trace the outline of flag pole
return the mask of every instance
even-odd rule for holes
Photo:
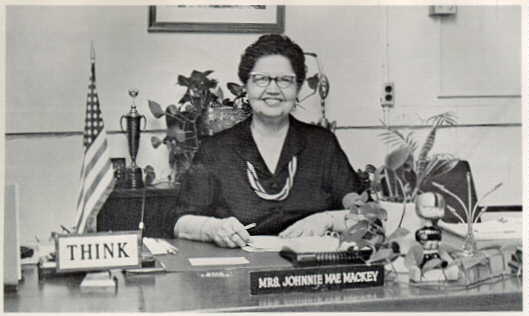
[[[95,50],[93,42],[93,40],[91,40],[91,47],[90,56],[91,62],[95,62]]]

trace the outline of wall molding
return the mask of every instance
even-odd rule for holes
[[[490,127],[494,128],[503,127],[520,127],[523,125],[520,123],[482,123],[480,124],[459,124],[451,126],[441,126],[438,128],[445,128],[449,129],[458,128],[475,128]],[[337,130],[364,129],[385,130],[385,126],[375,125],[365,125],[361,126],[339,126],[336,128]],[[431,125],[391,125],[392,128],[397,129],[426,129],[431,128]]]
[[[33,138],[57,138],[62,137],[83,136],[83,131],[66,131],[62,132],[54,131],[49,131],[47,132],[23,132],[5,133],[6,140],[11,140]],[[481,128],[485,127],[490,128],[517,127],[521,127],[522,123],[484,123],[482,124],[459,124],[452,126],[442,126],[439,128]],[[380,125],[360,125],[356,126],[337,126],[336,130],[384,130],[385,128]],[[432,127],[429,125],[392,125],[392,128],[399,129],[427,129]],[[152,129],[143,131],[142,134],[154,134],[165,133],[166,129]],[[125,132],[118,130],[107,131],[108,135],[124,134]]]

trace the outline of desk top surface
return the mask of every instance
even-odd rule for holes
[[[250,294],[249,272],[264,269],[272,270],[291,267],[290,263],[274,253],[249,253],[239,249],[222,249],[209,244],[180,240],[172,240],[179,249],[178,254],[161,258],[171,272],[150,274],[134,275],[117,272],[118,284],[117,290],[109,289],[99,291],[83,292],[79,286],[83,278],[82,274],[46,278],[39,281],[37,269],[33,266],[26,266],[23,273],[24,277],[17,292],[4,292],[4,308],[6,312],[128,312],[142,311],[153,312],[190,311],[241,311],[245,312],[264,311],[405,311],[515,310],[522,311],[522,282],[520,278],[510,277],[499,278],[469,289],[442,287],[419,287],[408,284],[407,275],[401,275],[398,282],[390,281],[381,287],[333,291],[254,295]],[[188,257],[227,257],[244,256],[251,262],[247,265],[207,267],[192,267],[188,261]]]

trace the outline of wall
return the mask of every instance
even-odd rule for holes
[[[74,220],[81,156],[81,132],[83,125],[87,89],[91,39],[96,49],[97,86],[109,138],[111,157],[128,156],[125,137],[119,132],[119,117],[128,111],[130,103],[128,88],[137,88],[141,91],[137,101],[139,111],[149,117],[147,126],[150,131],[164,128],[163,121],[151,119],[146,100],[154,100],[163,105],[176,103],[184,90],[175,85],[179,73],[187,75],[194,69],[201,70],[212,69],[224,89],[227,82],[238,81],[236,72],[241,50],[256,39],[256,34],[237,34],[147,33],[147,8],[143,6],[124,7],[36,7],[9,6],[6,13],[7,45],[6,94],[6,183],[19,183],[22,235],[28,242],[35,236],[45,237],[60,224],[70,225]],[[286,32],[306,50],[318,53],[332,85],[327,102],[329,118],[348,128],[338,130],[337,135],[353,166],[359,169],[367,163],[380,164],[388,149],[378,136],[381,132],[379,119],[384,117],[378,102],[383,81],[393,81],[396,89],[396,107],[384,116],[393,124],[422,124],[421,118],[449,110],[458,115],[460,127],[441,130],[434,151],[452,153],[471,162],[478,191],[483,193],[500,181],[504,182],[502,190],[490,198],[491,204],[521,204],[521,109],[519,96],[459,98],[439,98],[441,77],[442,52],[453,45],[443,35],[469,12],[478,16],[487,16],[492,9],[497,14],[512,15],[512,8],[494,7],[458,7],[458,15],[452,20],[429,17],[427,7],[365,7],[289,6],[286,10]],[[139,165],[152,164],[160,176],[168,173],[166,152],[164,148],[152,149],[148,138],[162,133],[148,132],[143,135],[138,158]],[[318,99],[312,97],[295,115],[310,122],[319,119]],[[517,28],[504,23],[497,26],[507,32],[520,32]],[[512,76],[510,87],[519,88],[519,76]],[[425,129],[416,129],[418,141],[424,137]],[[520,54],[515,45],[510,58],[519,58]],[[308,60],[309,72],[314,73],[314,61]],[[521,25],[515,18],[513,25]],[[475,79],[471,73],[467,80]]]

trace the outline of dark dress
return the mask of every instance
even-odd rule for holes
[[[251,117],[244,121],[203,141],[194,159],[193,166],[184,178],[179,199],[181,215],[186,214],[202,215],[223,218],[234,216],[244,225],[255,222],[257,226],[250,233],[254,235],[263,234],[276,235],[294,222],[315,212],[343,208],[341,201],[346,193],[359,191],[360,185],[358,177],[340,146],[334,134],[324,128],[301,122],[290,116],[290,125],[275,173],[270,172],[259,152],[251,134],[250,127]],[[249,183],[247,172],[247,161],[251,162],[255,169],[260,183],[267,193],[272,194],[281,191],[289,174],[288,165],[294,155],[297,156],[297,170],[293,185],[287,198],[281,201],[270,201],[258,197]]]

